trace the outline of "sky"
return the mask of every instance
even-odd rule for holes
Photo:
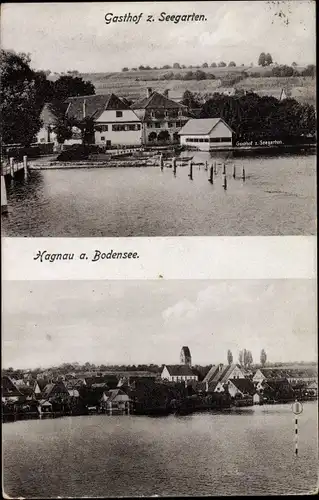
[[[315,63],[315,2],[310,0],[281,2],[269,1],[175,2],[59,3],[10,3],[2,5],[1,28],[3,48],[30,53],[33,68],[60,72],[74,70],[81,72],[99,72],[120,71],[122,67],[136,67],[140,65],[160,66],[176,62],[187,65],[193,65],[223,61],[227,63],[232,60],[239,64],[257,63],[260,52],[270,52],[275,63],[282,64],[304,64]],[[158,22],[161,12],[168,14],[203,14],[207,20],[202,22]],[[111,13],[115,16],[144,14],[138,24],[125,22],[105,24],[105,13]],[[155,22],[146,22],[149,14],[154,15]]]
[[[236,362],[239,350],[245,348],[251,350],[255,362],[259,362],[261,348],[266,350],[269,362],[316,361],[317,354],[316,281],[311,280],[151,280],[127,281],[3,281],[2,347],[2,362],[4,368],[12,367],[22,369],[55,366],[65,362],[105,364],[172,364],[179,363],[179,354],[183,344],[190,347],[194,364],[226,363],[227,349],[231,350]]]

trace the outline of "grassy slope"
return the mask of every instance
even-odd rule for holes
[[[202,94],[211,93],[215,92],[220,84],[219,78],[223,78],[230,74],[235,74],[245,70],[249,74],[256,72],[263,73],[270,70],[266,68],[243,66],[239,66],[234,68],[210,68],[200,69],[208,73],[212,73],[216,76],[216,80],[203,80],[199,81],[193,80],[158,80],[163,75],[170,72],[183,74],[190,70],[189,68],[185,69],[181,69],[132,71],[115,73],[84,73],[80,75],[86,80],[90,80],[95,86],[97,94],[104,94],[113,92],[121,96],[136,99],[146,96],[146,89],[150,87],[157,91],[162,92],[169,88],[171,97],[181,97],[185,90]],[[293,91],[293,97],[302,102],[309,102],[315,105],[315,80],[310,77],[286,77],[282,78],[274,77],[261,77],[257,78],[249,77],[239,82],[236,87],[245,89],[268,90],[283,88]],[[190,71],[196,71],[195,67]],[[296,68],[300,70],[303,68]]]

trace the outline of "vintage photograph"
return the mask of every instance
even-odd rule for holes
[[[2,45],[0,65],[1,85],[1,189],[2,235],[7,236],[42,237],[227,236],[316,235],[316,104],[315,1],[252,1],[79,3],[75,8],[74,3],[4,3],[1,7],[1,31]]]
[[[3,487],[6,498],[82,498],[97,497],[278,495],[315,493],[318,483],[318,466],[317,400],[318,390],[316,303],[316,280],[278,280],[232,280],[56,281],[8,281],[3,283],[2,383]]]

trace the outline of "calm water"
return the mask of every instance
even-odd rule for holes
[[[3,236],[51,236],[55,237],[72,236],[84,237],[101,236],[109,237],[128,236],[252,235],[307,235],[316,234],[316,155],[283,155],[285,156],[235,158],[228,161],[237,166],[237,174],[241,173],[244,165],[246,172],[246,182],[232,178],[232,165],[228,170],[228,190],[222,188],[221,166],[213,186],[208,181],[208,172],[202,167],[194,167],[193,181],[188,178],[189,167],[179,167],[175,178],[171,168],[118,168],[33,171],[27,181],[14,181],[8,188],[9,215],[2,217]],[[196,153],[193,161],[204,161],[211,158],[208,153]]]
[[[299,418],[299,457],[294,457],[294,419],[290,405],[248,408],[221,414],[197,414],[185,417],[166,417],[156,418],[125,416],[108,416],[102,415],[45,420],[20,421],[3,425],[4,490],[9,496],[38,497],[150,496],[211,495],[300,494],[315,491],[317,484],[317,403],[304,403],[304,411]]]

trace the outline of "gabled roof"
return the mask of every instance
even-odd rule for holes
[[[120,110],[120,109],[124,110],[129,109],[129,105],[125,103],[118,97],[112,93],[112,94],[71,97],[67,98],[65,102],[69,105],[66,112],[66,116],[81,120],[84,118],[84,103],[85,105],[85,117],[90,118],[97,118],[106,110]]]
[[[213,365],[210,369],[206,375],[203,380],[204,383],[212,381],[217,373],[218,373],[219,369],[219,365]]]
[[[137,101],[131,105],[131,109],[186,109],[185,105],[180,104],[157,92],[153,92],[149,97],[146,97]]]
[[[221,118],[195,118],[193,119],[189,119],[182,129],[179,131],[179,135],[207,135],[215,128],[217,124],[221,122],[232,132],[234,132],[225,121]]]
[[[171,376],[193,376],[194,374],[191,368],[187,365],[165,365],[168,371]]]
[[[253,395],[256,391],[254,384],[248,379],[243,379],[237,378],[239,379],[230,379],[229,382],[231,382],[241,393]]]
[[[119,388],[117,389],[113,389],[108,391],[104,393],[106,396],[108,401],[111,401],[115,399],[118,395],[127,396],[127,395],[124,391]]]

